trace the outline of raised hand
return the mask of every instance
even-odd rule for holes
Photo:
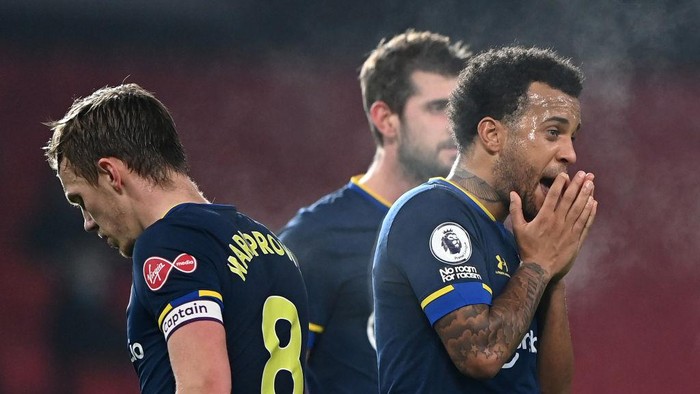
[[[514,232],[522,261],[535,263],[542,267],[549,279],[557,280],[564,276],[569,271],[578,252],[594,220],[597,209],[597,202],[593,197],[593,174],[589,174],[579,171],[571,181],[565,172],[557,176],[545,198],[545,201],[534,219],[528,223],[523,217],[521,197],[515,192],[510,193],[511,202],[510,207],[510,213]]]

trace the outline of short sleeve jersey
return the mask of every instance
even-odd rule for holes
[[[310,314],[311,352],[306,375],[310,393],[377,393],[377,375],[376,352],[373,346],[374,338],[370,273],[375,240],[382,220],[389,208],[389,203],[357,183],[358,175],[343,187],[323,197],[313,204],[300,210],[280,232],[280,237],[297,257],[308,290]]]
[[[143,232],[136,241],[133,256],[133,282],[127,314],[127,331],[129,352],[143,393],[175,393],[175,384],[167,349],[167,342],[176,331],[187,324],[201,320],[215,321],[223,324],[226,334],[226,342],[234,392],[257,393],[302,393],[308,321],[307,299],[301,275],[291,253],[267,228],[227,205],[185,203],[177,206]]]
[[[535,318],[513,356],[493,379],[480,381],[461,374],[452,362],[433,326],[440,318],[464,306],[491,303],[503,290],[520,261],[513,235],[485,209],[478,201],[456,185],[442,178],[435,178],[403,195],[391,208],[384,221],[378,237],[373,270],[373,280],[380,389],[380,393],[445,393],[458,392],[481,393],[538,393],[539,388],[536,376],[537,324]]]

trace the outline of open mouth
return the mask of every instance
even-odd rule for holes
[[[541,178],[539,182],[541,188],[545,196],[546,196],[553,183],[555,179],[555,177],[550,177],[546,176],[542,178]]]

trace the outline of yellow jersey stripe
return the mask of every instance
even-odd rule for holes
[[[360,184],[359,181],[364,174],[360,174],[362,175],[358,175],[351,177],[351,182],[360,188],[371,196],[382,204],[386,206],[386,207],[390,207],[393,205],[390,202],[365,186]]]
[[[491,294],[493,295],[493,291],[492,290],[489,286],[484,283],[482,283],[482,287]]]
[[[162,323],[165,317],[173,308],[174,307],[170,304],[168,304],[160,315],[158,319],[158,327],[162,327]]]
[[[315,333],[319,333],[319,334],[324,332],[324,327],[320,325],[309,322],[309,329],[310,331]]]
[[[454,286],[453,285],[449,285],[447,286],[442,288],[434,292],[426,297],[421,303],[421,308],[424,309],[430,303],[439,297],[449,292],[454,290]]]
[[[223,298],[222,298],[221,294],[215,291],[207,290],[200,290],[199,292],[199,296],[202,297],[210,297],[215,298],[223,302]]]

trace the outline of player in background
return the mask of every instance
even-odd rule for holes
[[[93,231],[124,256],[133,258],[133,281],[127,313],[128,350],[143,393],[303,393],[308,314],[306,294],[300,272],[290,252],[270,231],[231,206],[209,203],[189,176],[185,154],[172,119],[166,108],[150,93],[134,83],[99,89],[88,97],[76,100],[62,119],[48,124],[54,133],[44,149],[51,168],[56,171],[69,203],[81,210],[85,231]]]
[[[573,143],[582,125],[579,98],[583,77],[579,69],[551,51],[533,48],[511,47],[487,51],[472,58],[459,78],[459,84],[450,100],[449,115],[460,153],[448,179],[434,179],[406,193],[388,212],[378,237],[373,272],[380,393],[511,393],[570,392],[573,369],[573,354],[566,311],[564,275],[569,271],[596,215],[597,203],[593,196],[593,175],[580,171],[570,178],[566,169],[577,161]],[[510,213],[514,235],[502,224]]]
[[[364,62],[359,76],[364,107],[376,145],[374,158],[366,173],[352,177],[347,184],[298,212],[280,232],[280,237],[297,256],[308,291],[310,310],[310,339],[307,380],[310,393],[377,393],[377,369],[373,325],[370,275],[373,247],[380,223],[390,206],[401,194],[432,177],[447,174],[456,156],[456,146],[450,134],[446,108],[451,91],[456,87],[457,77],[471,53],[461,42],[451,42],[449,38],[432,32],[409,30],[388,40],[382,40]]]

